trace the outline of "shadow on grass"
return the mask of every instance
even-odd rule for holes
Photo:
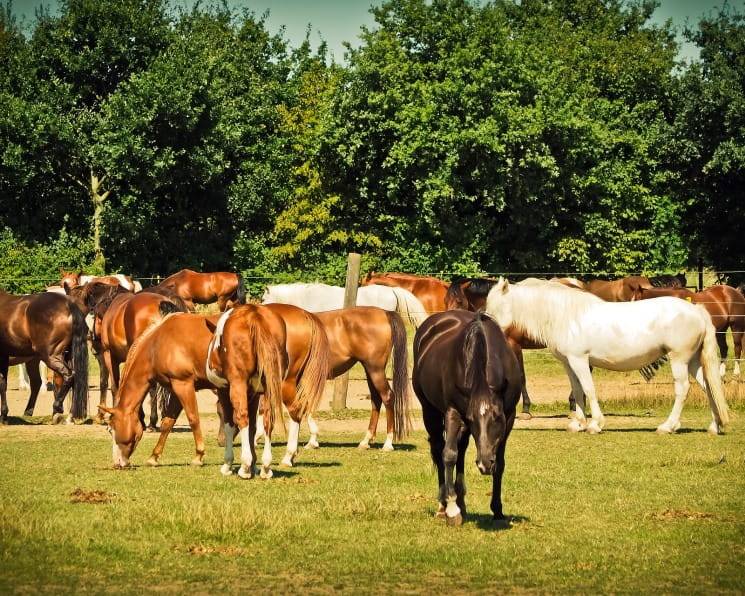
[[[473,523],[480,529],[487,531],[501,531],[508,530],[517,525],[530,522],[530,517],[519,515],[507,515],[506,517],[510,522],[500,521],[494,520],[492,514],[476,513],[469,513],[464,521],[467,523]]]
[[[321,449],[328,448],[352,448],[357,449],[359,444],[358,442],[321,442],[320,445]],[[394,451],[416,451],[416,446],[412,444],[395,444]],[[359,449],[360,452],[371,451],[381,451],[382,443],[378,445],[374,444],[368,449]]]
[[[318,468],[341,467],[343,464],[340,462],[314,462],[298,461],[293,462],[293,467],[304,468]]]

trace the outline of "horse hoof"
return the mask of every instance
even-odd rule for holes
[[[318,449],[320,446],[318,442],[319,441],[310,441],[306,444],[305,448],[308,449]]]
[[[568,431],[571,432],[581,432],[585,430],[585,429],[579,421],[576,418],[571,420],[568,426]]]
[[[190,463],[191,466],[200,467],[204,465],[201,457],[195,457]]]
[[[663,424],[663,425],[658,426],[656,429],[656,433],[661,435],[668,434],[673,434],[673,430],[669,427]]]
[[[33,410],[25,410],[24,412],[24,416],[29,417],[33,416]]]
[[[0,416],[0,425],[8,425],[9,423],[8,419],[6,416],[2,416],[1,418]]]
[[[358,449],[363,450],[371,449],[369,443],[365,442],[362,442],[358,445]]]
[[[262,468],[260,472],[260,478],[263,479],[268,479],[272,478],[273,474],[272,470],[267,468],[267,469]]]
[[[238,470],[237,474],[240,478],[248,480],[249,479],[253,478],[253,472],[250,470],[245,470],[243,465]]]
[[[532,415],[528,412],[522,412],[518,414],[518,419],[523,420],[528,420],[532,419]]]
[[[53,425],[59,424],[64,421],[64,415],[61,413],[54,413],[52,417],[52,421],[51,421]]]
[[[221,466],[220,471],[221,474],[226,477],[231,476],[233,473],[230,464],[225,463]]]
[[[281,461],[281,465],[287,467],[293,467],[293,457],[288,454],[286,454]]]
[[[707,427],[707,432],[712,435],[716,435],[723,434],[716,422],[712,421],[708,428]]]
[[[453,517],[446,517],[446,524],[449,526],[454,527],[461,526],[463,522],[463,517],[461,513],[460,513]]]
[[[94,424],[103,425],[105,424],[105,421],[103,417],[99,415],[97,415],[93,418],[93,422]]]
[[[157,467],[159,466],[159,462],[157,458],[155,456],[151,456],[146,462],[146,464],[152,467]]]
[[[588,434],[600,434],[602,431],[602,429],[598,423],[594,421],[591,421],[588,425],[586,430]]]
[[[394,447],[393,445],[389,443],[385,443],[380,450],[388,452],[392,452],[394,451]]]

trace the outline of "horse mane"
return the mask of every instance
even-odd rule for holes
[[[181,310],[185,312],[190,311],[184,300],[172,289],[162,285],[166,280],[160,284],[141,289],[141,293],[151,293],[160,295],[166,297],[172,302]]]
[[[497,280],[487,278],[471,277],[460,277],[454,279],[451,283],[451,288],[454,284],[460,286],[462,291],[464,285],[468,282],[468,291],[471,295],[481,297],[486,297],[491,289],[497,282]]]
[[[466,384],[472,393],[477,390],[482,389],[488,385],[486,377],[487,355],[486,341],[483,323],[484,317],[483,313],[477,313],[466,329],[463,344],[463,352],[465,363],[465,376]]]
[[[586,311],[596,305],[605,301],[588,292],[580,292],[556,282],[529,278],[521,282],[510,285],[507,295],[512,307],[512,324],[533,340],[541,343],[552,349],[556,347],[557,343],[567,335],[569,327]],[[494,302],[501,297],[490,292],[486,305],[486,313],[494,312]],[[501,293],[500,288],[494,288],[493,292]]]

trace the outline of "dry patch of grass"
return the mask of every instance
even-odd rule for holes
[[[116,495],[103,490],[85,490],[78,487],[70,493],[70,503],[103,504],[110,503]]]

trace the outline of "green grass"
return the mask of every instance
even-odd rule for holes
[[[684,592],[741,592],[745,587],[745,430],[739,414],[727,435],[715,438],[703,433],[709,414],[697,406],[684,409],[685,433],[660,437],[649,431],[668,411],[664,409],[648,409],[600,436],[572,435],[560,430],[516,430],[508,443],[503,497],[506,512],[516,517],[510,530],[494,530],[488,517],[490,479],[479,476],[469,452],[467,470],[469,517],[462,528],[449,528],[433,518],[436,477],[432,471],[424,433],[417,432],[395,453],[355,450],[359,432],[322,435],[322,450],[301,452],[295,469],[277,469],[271,481],[221,478],[217,466],[221,453],[209,436],[208,465],[200,469],[188,466],[193,447],[190,432],[174,433],[166,449],[163,467],[112,471],[109,437],[101,427],[44,428],[19,426],[1,429],[0,486],[0,592],[91,592],[139,593],[143,590],[205,592],[389,592],[393,591]],[[77,489],[105,491],[111,501],[99,504],[71,503],[71,494]],[[156,439],[147,434],[132,460],[143,463]]]

